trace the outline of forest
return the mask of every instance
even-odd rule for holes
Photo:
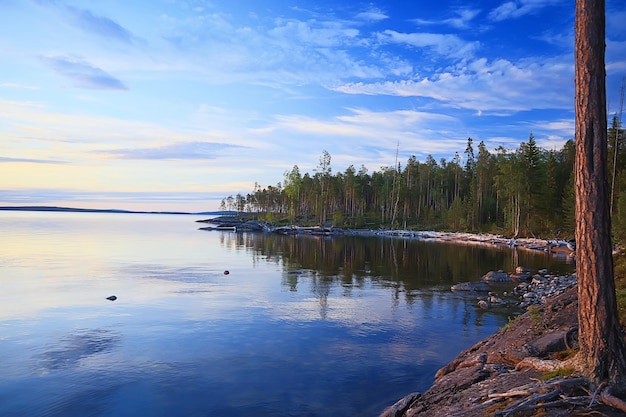
[[[403,165],[381,167],[379,171],[370,172],[362,165],[358,170],[352,165],[342,172],[333,173],[330,154],[324,150],[313,173],[301,173],[297,165],[285,173],[282,182],[264,187],[255,184],[254,190],[246,195],[228,196],[222,200],[220,209],[254,214],[262,219],[305,225],[316,224],[355,228],[387,228],[504,234],[516,237],[572,238],[574,234],[574,181],[575,145],[573,140],[568,140],[559,151],[540,148],[531,132],[527,141],[521,143],[517,149],[498,148],[491,153],[482,141],[476,145],[470,137],[462,156],[457,151],[451,160],[442,159],[438,162],[430,155],[422,163],[413,156]],[[626,243],[626,147],[622,143],[624,136],[620,118],[614,116],[608,132],[608,155],[610,203],[614,242]]]

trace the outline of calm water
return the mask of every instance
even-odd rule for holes
[[[506,323],[510,311],[483,311],[475,307],[475,298],[448,291],[453,283],[477,279],[491,269],[511,270],[518,264],[568,273],[574,267],[566,259],[501,250],[379,238],[318,239],[199,231],[195,216],[169,215],[0,212],[0,416],[375,416],[406,393],[428,389],[437,370],[468,346],[492,333]],[[115,294],[119,300],[110,302],[105,297]]]

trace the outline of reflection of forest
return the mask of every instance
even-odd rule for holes
[[[368,280],[385,288],[402,286],[406,292],[436,287],[448,287],[454,283],[477,280],[490,270],[513,271],[518,264],[533,269],[545,268],[554,273],[570,273],[573,267],[564,261],[543,253],[521,252],[517,253],[507,248],[501,249],[478,246],[388,238],[350,236],[331,238],[307,236],[286,236],[271,234],[244,233],[240,234],[229,234],[225,244],[252,251],[256,261],[274,262],[283,265],[285,272],[284,284],[295,291],[299,279],[304,278],[296,271],[306,271],[307,280],[313,275],[315,292],[328,292],[330,286],[340,285],[347,288],[361,286]]]

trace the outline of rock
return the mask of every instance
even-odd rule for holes
[[[485,365],[487,361],[487,355],[486,353],[482,353],[472,357],[471,357],[466,360],[465,360],[458,364],[458,366],[454,369],[456,370],[469,367],[473,367],[479,365]]]
[[[492,304],[502,304],[504,303],[503,299],[500,298],[494,295],[493,295],[489,297],[488,301]]]
[[[226,269],[224,272],[224,275],[228,275],[229,273],[228,269],[227,271]]]
[[[483,281],[479,281],[475,282],[466,282],[457,284],[451,287],[451,291],[464,291],[483,292],[487,292],[491,291],[491,287],[487,283]]]
[[[507,282],[511,282],[511,279],[507,273],[502,271],[490,271],[481,278],[485,281],[492,282],[498,282],[502,283]]]
[[[532,272],[531,270],[527,268],[522,266],[518,266],[517,268],[516,266],[515,273],[518,274],[529,274]]]
[[[530,273],[526,272],[524,273],[515,273],[510,275],[510,278],[514,281],[519,281],[517,282],[524,281],[528,281],[530,278]]]
[[[411,404],[421,396],[421,393],[417,392],[409,394],[391,406],[386,408],[380,416],[381,417],[400,417],[409,409]]]
[[[112,295],[108,297],[105,299],[112,301],[114,301],[118,298],[114,295]]]
[[[532,278],[531,283],[531,284],[538,285],[542,284],[547,281],[546,279],[538,275],[536,275]]]
[[[555,331],[546,335],[529,343],[538,356],[544,356],[550,353],[562,351],[566,349],[566,345],[565,340],[566,340],[567,332],[565,331]]]

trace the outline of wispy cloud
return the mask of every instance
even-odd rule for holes
[[[35,159],[27,158],[18,158],[4,157],[0,157],[0,163],[23,163],[46,164],[64,164],[68,163],[64,161],[54,160]]]
[[[90,89],[113,90],[128,90],[128,88],[123,82],[104,71],[79,58],[52,56],[45,56],[40,59],[46,66],[54,71],[58,74],[72,81],[73,85],[79,88]]]
[[[163,160],[182,160],[205,159],[216,159],[221,152],[242,147],[223,143],[205,142],[193,141],[195,142],[184,142],[155,147],[149,148],[118,149],[102,151],[97,151],[97,153],[111,155],[123,159]]]
[[[356,15],[356,19],[366,21],[379,21],[384,20],[389,18],[388,15],[379,9],[375,8],[371,9],[363,12],[361,12]]]
[[[302,115],[282,115],[276,116],[268,133],[273,136],[286,137],[297,135],[302,138],[299,148],[309,147],[308,152],[316,148],[315,141],[307,140],[308,138],[339,137],[347,138],[334,144],[333,159],[337,161],[354,161],[353,154],[360,154],[368,149],[386,150],[386,156],[378,152],[370,155],[371,161],[366,158],[356,162],[377,167],[376,157],[389,161],[393,160],[392,153],[398,143],[402,143],[402,148],[410,153],[424,155],[461,147],[456,131],[461,127],[459,121],[453,117],[444,114],[410,110],[386,111],[377,112],[365,109],[352,108],[347,109],[349,113],[329,119],[307,117]],[[367,138],[357,145],[351,138]],[[443,124],[449,129],[436,128]],[[296,148],[296,144],[289,144],[292,150]]]
[[[421,25],[441,25],[450,26],[457,29],[466,29],[471,27],[470,23],[481,11],[477,9],[472,9],[462,8],[464,9],[455,10],[454,12],[456,16],[440,20],[430,20],[418,18],[413,20],[416,24]]]
[[[546,7],[561,3],[561,0],[512,0],[504,3],[491,11],[488,16],[492,21],[501,21],[511,19],[516,19],[529,14],[534,13]]]
[[[422,97],[436,100],[447,106],[482,111],[520,111],[532,109],[559,108],[570,108],[572,94],[563,93],[573,88],[573,82],[563,81],[572,79],[572,66],[565,57],[557,57],[538,63],[533,60],[523,60],[516,63],[501,59],[490,61],[484,58],[476,60],[452,72],[443,72],[430,77],[417,80],[390,81],[378,83],[352,83],[337,87],[338,91],[350,94],[385,95],[411,97]],[[543,100],[536,100],[540,95]]]
[[[62,2],[54,0],[35,0],[40,5],[52,8],[68,23],[73,26],[78,28],[84,32],[94,34],[105,38],[108,40],[114,40],[129,44],[132,43],[133,36],[131,32],[126,29],[118,23],[110,18],[96,15],[88,10],[64,4]]]
[[[109,18],[95,15],[88,10],[80,9],[70,6],[65,6],[69,20],[71,23],[85,31],[93,33],[108,39],[112,39],[127,43],[132,43],[132,34],[118,23]]]
[[[424,48],[433,51],[442,56],[461,58],[469,57],[478,46],[478,42],[468,42],[455,35],[448,34],[428,33],[402,33],[392,30],[386,30],[378,34],[378,40],[382,43],[391,43],[402,44],[417,48]]]
[[[6,83],[0,83],[0,88],[22,89],[25,90],[37,90],[38,88],[34,86],[21,84],[19,83],[12,83],[8,82]]]

